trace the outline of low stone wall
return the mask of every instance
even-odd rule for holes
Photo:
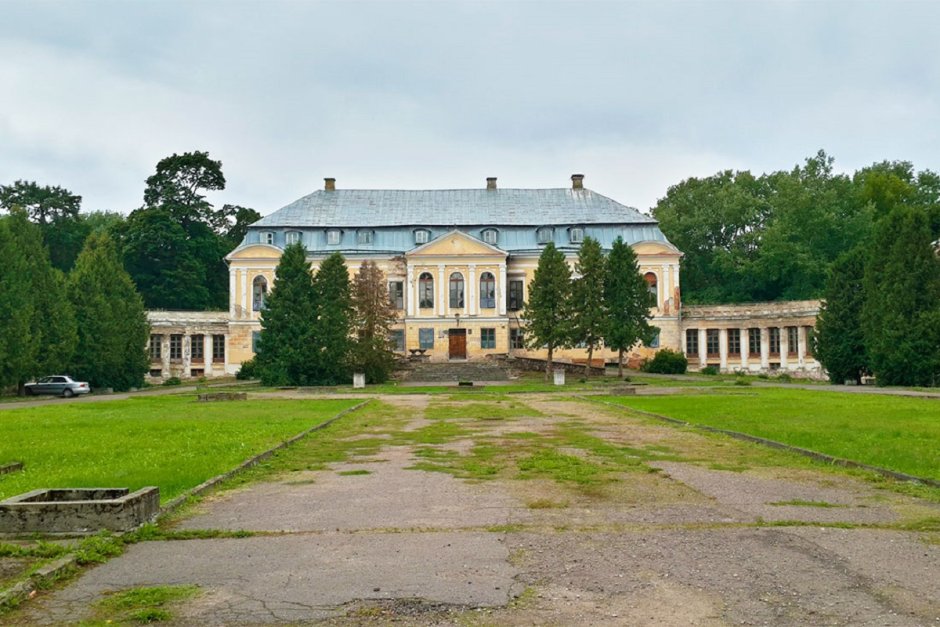
[[[129,531],[155,519],[160,510],[159,487],[146,487],[132,493],[126,488],[60,489],[35,490],[0,502],[0,533],[13,534],[38,533],[89,533],[101,530]]]
[[[12,462],[0,466],[0,475],[21,471],[23,468],[23,462]]]
[[[544,372],[546,367],[546,360],[537,358],[510,356],[506,356],[499,359],[499,361],[502,366],[519,370],[530,371]],[[578,375],[584,375],[586,363],[575,363],[567,361],[561,361],[553,360],[552,369],[563,369],[567,374]],[[591,375],[603,375],[605,371],[604,367],[591,366]]]
[[[217,392],[213,393],[198,394],[198,402],[204,402],[229,401],[242,401],[247,400],[247,393],[221,392]]]

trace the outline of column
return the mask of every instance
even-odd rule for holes
[[[802,367],[805,365],[805,359],[807,352],[807,346],[806,327],[802,325],[797,327],[798,331],[798,345],[797,358],[799,366]]]
[[[183,350],[182,359],[183,377],[189,377],[191,373],[191,336],[187,331],[183,337],[182,352]]]
[[[469,264],[468,271],[467,298],[467,310],[470,315],[478,315],[480,312],[479,304],[476,298],[476,264]]]
[[[728,356],[728,333],[727,329],[723,328],[719,330],[719,344],[720,366],[720,371],[725,372],[728,368],[727,360]]]
[[[242,313],[240,317],[246,318],[251,316],[250,315],[248,285],[248,270],[244,268],[241,272],[241,301]]]
[[[698,355],[701,366],[707,365],[707,333],[705,328],[700,328],[698,331]]]
[[[781,370],[786,370],[788,366],[789,340],[788,327],[780,327],[780,366]]]
[[[664,264],[661,268],[660,279],[658,282],[660,285],[659,289],[660,291],[660,309],[664,314],[666,311],[668,306],[667,302],[670,296],[669,291],[670,282],[669,277],[669,266]]]
[[[677,289],[681,290],[680,285],[680,281],[679,264],[672,264],[672,280],[671,284],[672,290],[671,297],[674,297]],[[678,300],[673,302],[673,306],[674,310],[678,313],[679,304]]]
[[[499,265],[499,274],[496,289],[496,296],[499,315],[504,316],[507,314],[506,294],[507,294],[507,267],[505,262],[501,262]]]
[[[438,278],[439,282],[439,293],[438,297],[439,307],[438,314],[441,318],[447,315],[447,300],[449,289],[449,285],[445,281],[445,266],[441,264],[438,266],[439,274]]]
[[[161,339],[162,375],[165,378],[171,376],[170,371],[170,332],[164,332]]]
[[[229,291],[230,313],[230,319],[235,319],[236,303],[236,271],[234,268],[230,268],[229,275]]]
[[[769,330],[766,326],[760,329],[761,341],[761,369],[765,370],[769,370],[769,355],[770,351],[769,340]]]
[[[740,354],[741,360],[741,369],[747,372],[748,368],[750,341],[750,328],[743,328],[739,331],[741,339],[741,350]]]
[[[416,311],[416,297],[415,299],[416,289],[414,273],[414,269],[410,264],[407,268],[406,286],[405,284],[406,311],[408,316],[414,316]]]
[[[204,373],[207,377],[213,374],[212,352],[212,336],[211,332],[207,332],[203,336]]]
[[[224,336],[224,353],[223,372],[228,374],[229,370],[228,369],[230,357],[230,347],[229,342],[230,336],[227,332]]]

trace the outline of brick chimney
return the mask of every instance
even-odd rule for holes
[[[335,178],[324,178],[325,183],[324,187],[325,191],[335,191]]]
[[[486,188],[489,190],[493,190],[497,189],[497,177],[487,177],[486,180],[487,183]]]
[[[583,184],[584,174],[571,174],[572,186],[572,190],[580,190],[584,189]]]

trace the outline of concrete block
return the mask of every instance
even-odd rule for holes
[[[23,533],[89,533],[101,530],[120,531],[130,530],[155,519],[160,510],[159,487],[146,487],[132,493],[126,488],[50,489],[35,490],[0,502],[0,533],[18,534]]]

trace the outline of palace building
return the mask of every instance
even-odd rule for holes
[[[152,377],[234,374],[242,362],[251,359],[260,330],[260,314],[284,246],[302,242],[314,269],[330,254],[340,251],[353,274],[364,260],[372,260],[386,273],[390,297],[400,314],[392,335],[398,352],[418,359],[434,361],[475,360],[501,355],[544,357],[546,353],[523,348],[520,316],[541,251],[550,241],[566,255],[573,269],[582,240],[590,235],[607,251],[619,236],[636,251],[641,270],[655,299],[652,323],[661,330],[650,346],[637,346],[630,356],[636,362],[664,346],[688,353],[691,368],[713,365],[724,370],[768,371],[779,368],[811,376],[820,372],[808,350],[807,329],[812,327],[819,304],[813,301],[789,307],[779,303],[733,307],[682,307],[680,297],[680,252],[662,233],[655,219],[584,187],[583,175],[575,174],[565,188],[541,189],[498,188],[496,178],[487,178],[485,188],[446,190],[343,190],[329,177],[322,188],[251,224],[242,243],[226,257],[230,269],[229,312],[150,312]],[[585,360],[586,349],[556,350],[559,360]],[[602,348],[594,358],[615,361],[617,352]]]

